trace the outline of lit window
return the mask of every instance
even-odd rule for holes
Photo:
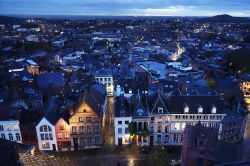
[[[6,126],[7,131],[10,131],[11,129],[10,125],[8,123]]]
[[[60,130],[64,130],[65,129],[63,125],[60,125]]]
[[[84,121],[84,117],[79,117],[79,122],[83,122]]]
[[[17,124],[14,125],[14,130],[19,130],[19,128]]]
[[[63,137],[62,133],[58,133],[58,139],[62,139]]]
[[[65,133],[64,136],[65,139],[68,139],[69,137],[69,133]]]

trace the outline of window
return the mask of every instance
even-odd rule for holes
[[[49,140],[48,134],[44,134],[45,136],[45,140]]]
[[[100,141],[99,142],[100,138],[99,136],[95,136],[95,145],[98,145]]]
[[[50,126],[44,125],[42,126],[40,126],[40,132],[51,132],[52,130]]]
[[[129,124],[129,121],[125,121],[125,124]]]
[[[62,139],[63,137],[62,133],[58,133],[58,139]]]
[[[158,113],[161,114],[163,113],[163,108],[159,107],[158,108]]]
[[[122,128],[118,128],[118,134],[122,134]]]
[[[94,131],[95,133],[99,133],[99,125],[95,125],[94,127]]]
[[[91,117],[86,117],[86,122],[91,122]]]
[[[67,131],[64,135],[64,138],[67,139],[69,138],[69,133]]]
[[[15,130],[19,130],[19,128],[17,124],[14,125],[14,130],[17,131]]]
[[[160,133],[162,132],[162,126],[160,125],[158,125],[157,132]]]
[[[178,134],[174,134],[174,141],[175,143],[178,142]]]
[[[84,126],[79,126],[79,133],[84,133]]]
[[[128,134],[129,132],[127,126],[125,129],[125,134]]]
[[[46,148],[49,149],[50,147],[50,146],[49,142],[46,142]]]
[[[60,130],[65,130],[64,126],[62,125],[60,125]]]
[[[44,143],[42,143],[42,149],[46,149],[46,144]]]
[[[41,140],[45,140],[44,134],[39,135],[41,136]]]
[[[83,112],[86,113],[87,112],[86,109],[83,109]]]
[[[91,133],[91,126],[89,124],[87,127],[87,133]]]
[[[162,121],[162,116],[159,116],[158,121],[160,124]]]
[[[175,127],[174,125],[175,129],[176,130],[180,130],[180,123],[175,123]]]
[[[103,80],[103,78],[100,78],[101,83]]]
[[[122,124],[122,121],[118,121],[118,124]]]
[[[11,134],[9,134],[9,140],[13,141],[11,140],[13,140],[13,135]]]
[[[76,126],[72,126],[72,134],[76,134],[77,132],[77,127]]]
[[[82,146],[83,148],[85,140],[84,137],[80,137],[79,142],[81,147]]]
[[[107,81],[107,78],[104,78],[104,81]]]
[[[153,123],[154,123],[155,118],[153,117],[152,116],[150,120],[152,124]]]
[[[10,131],[11,129],[10,125],[8,123],[6,126],[7,131]]]
[[[50,140],[53,140],[53,137],[51,133],[49,135]]]
[[[108,78],[108,81],[111,81],[111,78]]]
[[[84,121],[84,117],[79,117],[79,122],[83,122]]]
[[[165,132],[169,132],[169,126],[165,126]]]
[[[5,136],[6,135],[2,133],[1,136],[2,139],[6,139]]]
[[[1,131],[5,130],[3,129],[3,125],[0,125],[0,131]]]

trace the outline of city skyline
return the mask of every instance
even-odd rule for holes
[[[223,0],[219,1],[211,0],[213,1],[203,0],[198,1],[190,0],[175,0],[177,1],[169,0],[156,0],[152,1],[144,0],[105,0],[97,1],[85,0],[83,1],[79,0],[75,0],[74,2],[62,0],[39,0],[35,2],[35,4],[33,0],[0,0],[0,14],[5,15],[13,14],[32,15],[81,15],[110,16],[210,16],[222,14],[228,14],[233,16],[237,16],[244,17],[250,16],[250,10],[249,12],[250,5],[247,0],[231,1]]]

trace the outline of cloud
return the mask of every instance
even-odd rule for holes
[[[0,0],[0,14],[20,14],[53,15],[143,15],[147,16],[151,15],[160,16],[164,15],[179,16],[187,16],[202,15],[204,16],[225,13],[240,16],[250,16],[249,12],[250,6],[249,0]]]

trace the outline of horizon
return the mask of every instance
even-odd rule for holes
[[[42,15],[40,16],[49,15],[65,15],[70,16],[74,15],[81,16],[145,16],[160,16],[187,17],[185,16],[194,17],[207,17],[216,15],[227,14],[232,16],[241,17],[250,17],[250,4],[245,0],[231,1],[223,0],[219,1],[211,0],[202,0],[198,1],[194,0],[156,0],[152,1],[144,0],[103,0],[99,1],[87,0],[82,1],[80,0],[74,0],[74,2],[63,0],[37,0],[35,4],[33,0],[0,0],[0,15]]]

